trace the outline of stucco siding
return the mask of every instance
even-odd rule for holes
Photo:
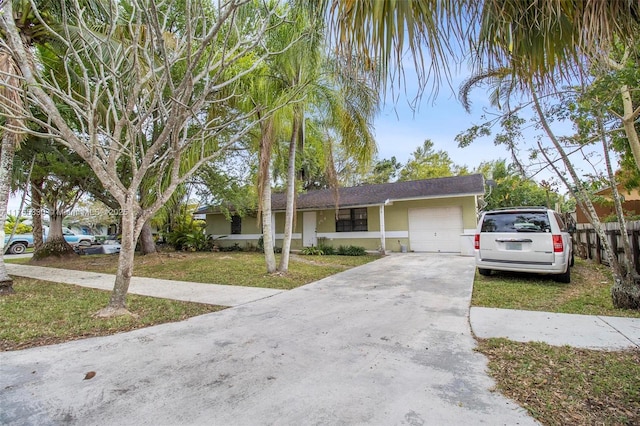
[[[277,234],[284,233],[285,221],[285,212],[276,212],[275,215],[275,231]],[[296,217],[294,223],[294,228],[293,233],[300,233],[302,228],[302,222],[303,218],[302,216],[302,212],[296,212]]]
[[[463,228],[467,229],[476,227],[477,220],[475,202],[475,197],[454,197],[450,198],[444,198],[429,200],[422,200],[395,202],[394,205],[386,206],[385,215],[385,227],[387,231],[396,230],[408,230],[409,225],[408,220],[408,210],[412,208],[423,208],[448,207],[459,206],[462,210]]]
[[[224,215],[220,214],[206,214],[206,233],[209,235],[225,235],[230,234],[231,230],[231,223],[226,219]]]
[[[221,214],[208,214],[206,217],[206,233],[218,236],[219,235],[231,235],[231,222],[227,220],[225,216]],[[261,224],[259,224],[256,217],[248,216],[242,218],[241,227],[241,234],[256,234],[261,233]]]
[[[335,208],[330,210],[322,210],[318,211],[317,218],[317,233],[324,233],[335,232]]]

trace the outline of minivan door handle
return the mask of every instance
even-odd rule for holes
[[[524,242],[529,243],[533,242],[533,240],[528,238],[506,238],[502,239],[495,239],[496,242]]]

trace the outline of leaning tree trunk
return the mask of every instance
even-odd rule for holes
[[[282,254],[278,270],[284,273],[288,271],[292,235],[293,231],[294,211],[294,201],[296,190],[296,153],[300,123],[298,115],[294,113],[293,126],[289,150],[286,201],[286,209],[284,235],[283,241]]]
[[[611,289],[612,302],[615,307],[626,309],[640,309],[640,277],[635,270],[632,249],[630,243],[620,195],[617,188],[617,184],[612,166],[603,122],[601,117],[598,117],[598,124],[604,149],[604,155],[607,171],[609,177],[615,209],[620,228],[624,257],[624,261],[618,266],[621,270],[620,276],[614,276],[614,284]],[[629,142],[633,144],[630,137]]]
[[[574,168],[561,144],[551,129],[540,104],[539,99],[533,87],[531,87],[531,92],[535,108],[543,128],[559,154],[575,185],[569,185],[568,181],[550,160],[541,147],[541,152],[558,176],[582,206],[587,208],[588,215],[591,223],[599,236],[614,279],[614,284],[612,288],[612,301],[616,307],[624,307],[615,305],[617,301],[613,293],[616,286],[627,286],[628,282],[626,281],[628,275],[614,253],[608,239],[604,228],[590,199],[585,193],[585,189],[580,184],[580,180]],[[603,139],[606,156],[606,139]],[[577,188],[578,194],[573,189],[573,187]],[[607,137],[603,132],[601,137]],[[611,179],[612,183],[616,180]]]
[[[20,82],[18,77],[20,74],[18,65],[14,61],[10,52],[3,48],[0,52],[0,77],[1,81],[0,88],[0,103],[2,107],[6,104],[8,108],[0,108],[1,113],[5,116],[5,129],[2,133],[2,139],[0,147],[0,226],[0,280],[0,294],[10,294],[14,292],[12,279],[7,273],[3,259],[5,240],[4,226],[7,216],[7,205],[10,192],[10,187],[15,151],[23,135],[16,132],[24,124],[17,118],[12,116],[15,111],[20,111],[24,104],[19,90]]]
[[[142,227],[139,240],[141,253],[145,255],[157,253],[157,248],[154,240],[151,226],[148,219]]]
[[[46,240],[40,249],[34,251],[31,261],[36,262],[51,257],[61,258],[78,256],[77,255],[70,244],[64,239],[62,231],[62,222],[65,216],[55,212],[53,208],[50,211],[50,222],[49,231]]]
[[[622,118],[622,124],[626,135],[637,167],[640,171],[640,139],[635,127],[639,113],[639,108],[634,108],[631,93],[627,85],[623,85],[621,89],[621,95],[624,114]]]
[[[12,278],[7,273],[3,258],[4,254],[5,237],[4,226],[7,216],[7,206],[10,189],[10,181],[13,168],[13,161],[15,153],[16,141],[16,134],[6,131],[3,135],[0,150],[0,225],[0,245],[1,243],[0,252],[0,295],[4,295],[14,293]]]

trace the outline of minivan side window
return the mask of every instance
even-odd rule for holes
[[[567,226],[565,224],[562,218],[559,214],[555,213],[555,217],[558,223],[559,227],[562,232],[568,232]]]
[[[548,216],[546,212],[500,212],[498,213],[486,214],[482,223],[481,232],[533,232],[551,232]]]

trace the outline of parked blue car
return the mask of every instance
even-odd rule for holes
[[[34,243],[32,234],[16,234],[9,242],[9,236],[5,236],[5,247],[9,246],[8,254],[22,254],[29,248],[33,247]],[[84,246],[89,246],[96,243],[95,236],[91,235],[86,235],[76,234],[68,228],[63,228],[63,237],[70,245],[75,246],[81,245]],[[47,232],[45,232],[44,238],[47,239]]]

